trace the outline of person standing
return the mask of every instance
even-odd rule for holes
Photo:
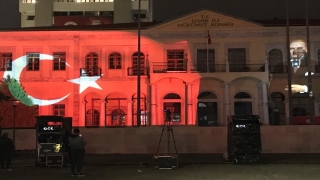
[[[11,171],[10,167],[11,163],[11,156],[12,152],[14,149],[14,145],[12,140],[8,137],[8,133],[6,132],[4,132],[0,138],[0,165],[2,170],[4,170]]]
[[[82,173],[83,159],[84,161],[85,151],[85,147],[86,143],[84,139],[80,133],[80,130],[77,128],[76,127],[73,131],[73,133],[68,139],[70,149],[71,153],[71,176],[86,176]]]

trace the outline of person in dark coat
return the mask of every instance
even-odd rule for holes
[[[14,149],[14,145],[12,140],[8,137],[8,133],[6,132],[4,132],[0,138],[0,165],[2,170],[4,170],[11,171],[10,167],[11,163],[11,156],[12,152]]]
[[[84,139],[80,133],[80,131],[77,127],[73,130],[73,134],[68,138],[70,150],[71,152],[71,176],[84,176],[86,175],[82,174],[82,170],[83,162],[85,154],[85,147],[86,143]]]

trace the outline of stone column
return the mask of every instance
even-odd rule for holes
[[[229,65],[228,57],[226,57],[226,62],[225,60],[226,64],[226,72],[230,72]]]
[[[101,104],[99,105],[101,105],[100,110],[100,124],[99,122],[100,127],[105,127],[106,124],[105,119],[106,115],[105,110],[105,106],[106,104],[104,100],[101,100]]]
[[[132,113],[133,115],[132,110],[132,103],[133,105],[132,101],[128,101],[127,113],[126,122],[126,126],[132,126],[133,124],[133,118]]]
[[[230,112],[230,96],[229,87],[230,83],[229,82],[225,82],[224,84],[225,94],[224,93],[225,98],[224,98],[225,100],[224,105],[225,113],[225,117],[222,119],[225,119],[225,124],[228,124],[228,116],[231,115]],[[224,124],[223,122],[222,124]]]
[[[190,83],[188,83],[187,86],[187,112],[188,110],[187,114],[188,114],[186,122],[187,125],[195,125],[196,123],[193,116],[193,104],[192,99],[193,101],[192,96],[192,84]]]
[[[156,96],[157,98],[156,90],[156,86],[157,85],[153,84],[151,86],[151,118],[150,125],[157,125],[157,107]]]
[[[269,116],[268,103],[268,99],[267,88],[268,82],[262,82],[262,98],[263,114],[263,124],[269,124]]]

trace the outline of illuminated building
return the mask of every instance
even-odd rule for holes
[[[284,25],[271,25],[275,22],[250,22],[210,11],[204,10],[163,23],[142,23],[141,42],[141,112],[142,126],[163,125],[166,111],[171,110],[173,125],[208,126],[226,126],[228,115],[260,115],[262,124],[288,124],[287,93],[286,88],[287,84],[286,37]],[[0,37],[1,70],[4,75],[10,74],[21,82],[27,92],[39,106],[39,115],[60,115],[73,117],[73,125],[90,127],[103,126],[134,126],[138,123],[136,119],[137,47],[137,32],[135,23],[92,26],[39,27],[2,31]],[[318,80],[320,53],[320,27],[312,23],[311,34],[311,56],[315,85]],[[305,93],[294,92],[293,108],[296,116],[308,116]],[[307,84],[305,61],[300,59],[300,65],[294,69],[293,84],[303,85]],[[291,26],[291,42],[297,42],[305,40],[305,26]],[[315,114],[319,115],[318,105],[320,97],[320,87],[314,86]]]
[[[138,0],[19,0],[19,10],[21,14],[21,27],[47,26],[76,25],[95,25],[117,23],[123,23],[134,22],[137,20],[138,12]],[[152,0],[141,0],[141,22],[153,22],[153,11],[152,9],[153,5]]]

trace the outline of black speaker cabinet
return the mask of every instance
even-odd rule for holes
[[[163,156],[157,155],[153,157],[154,161],[154,168],[157,169],[178,169],[178,156],[176,155],[173,156],[169,155],[165,156],[165,155]]]

